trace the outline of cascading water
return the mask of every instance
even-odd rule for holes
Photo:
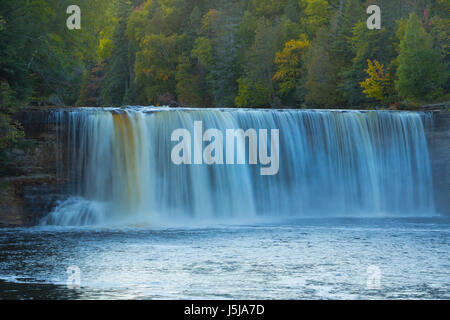
[[[185,109],[153,108],[128,108],[118,109],[81,109],[55,112],[52,116],[58,121],[60,129],[67,128],[67,141],[60,141],[70,146],[69,162],[75,187],[68,190],[70,197],[58,205],[41,223],[45,225],[88,225],[126,221],[155,223],[188,220],[212,220],[247,219],[260,216],[280,217],[333,216],[424,215],[434,212],[430,164],[423,122],[425,114],[412,112],[301,110]],[[204,164],[176,165],[171,160],[171,150],[176,143],[171,141],[171,134],[175,129],[184,128],[192,132],[196,120],[202,121],[204,129],[215,128],[220,130],[233,129],[279,129],[279,171],[277,175],[260,176],[260,165],[208,165]],[[244,142],[236,145],[249,153]]]

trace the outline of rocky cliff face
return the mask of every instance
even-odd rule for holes
[[[434,193],[437,213],[438,212],[450,215],[450,111],[442,111],[435,112],[432,121],[426,127],[426,132],[429,148],[431,163],[433,174]]]
[[[34,143],[25,151],[15,149],[8,152],[7,156],[8,160],[2,164],[2,171],[7,173],[0,180],[0,226],[29,226],[37,223],[41,217],[51,211],[57,201],[65,198],[67,189],[71,183],[69,178],[70,174],[59,166],[60,161],[59,156],[64,157],[67,146],[63,143],[57,143],[57,132],[56,124],[49,120],[49,111],[42,111],[42,109],[27,109],[27,111],[16,114],[16,119],[21,122],[24,127],[27,138],[33,139]],[[438,212],[450,215],[450,112],[446,110],[435,111],[431,121],[427,122],[426,131],[428,141],[433,173],[434,192],[436,203],[436,208]],[[66,158],[64,163],[68,164]]]
[[[56,201],[63,198],[67,179],[61,179],[64,175],[57,177],[57,161],[56,156],[62,152],[63,144],[57,144],[56,125],[48,121],[48,113],[41,110],[30,110],[26,112],[18,113],[15,117],[23,125],[27,139],[32,139],[32,143],[26,150],[14,149],[6,152],[6,161],[2,162],[3,177],[0,177],[0,226],[24,226],[36,224],[40,218],[51,210]]]

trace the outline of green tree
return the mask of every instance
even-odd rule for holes
[[[238,90],[238,94],[235,99],[235,103],[237,107],[253,107],[266,106],[271,99],[272,92],[262,83],[249,80],[248,78],[241,78],[237,80],[239,85]]]
[[[115,9],[116,13],[116,25],[113,33],[111,55],[108,62],[101,92],[101,105],[122,105],[125,101],[129,94],[133,79],[132,70],[132,64],[130,64],[130,59],[129,42],[127,35],[127,21],[132,9],[130,1],[125,0],[119,0]]]
[[[384,26],[381,30],[368,30],[365,21],[356,23],[353,29],[352,36],[350,43],[354,57],[351,65],[342,71],[339,89],[350,105],[360,106],[368,103],[369,101],[364,93],[360,83],[364,81],[366,77],[365,70],[367,66],[367,59],[376,60],[384,65],[388,65],[394,59],[395,53],[394,38]],[[392,100],[394,96],[386,97],[385,101]]]
[[[247,87],[255,88],[266,93],[258,99],[258,105],[270,105],[275,106],[279,104],[278,98],[276,97],[275,86],[273,76],[276,70],[275,61],[275,55],[281,46],[281,25],[278,23],[273,23],[269,20],[263,17],[258,20],[254,41],[252,45],[247,52],[245,62],[245,70],[244,75],[239,83],[238,101],[253,101],[253,99],[245,96],[248,92]],[[262,98],[267,100],[261,101]]]
[[[238,33],[239,23],[242,18],[242,8],[239,0],[230,0],[225,2],[221,2],[219,13],[213,22],[212,27],[214,34],[212,39],[214,55],[214,64],[210,71],[212,88],[211,96],[213,97],[214,105],[218,107],[230,107],[234,106],[235,98],[237,91],[237,80],[239,76],[240,67],[238,57],[239,48]]]
[[[204,107],[205,106],[211,106],[211,95],[213,83],[211,71],[214,64],[214,54],[211,40],[205,37],[200,37],[195,40],[193,48],[191,52],[191,56],[196,62],[195,70],[198,75],[199,87],[200,93],[202,97]]]
[[[305,26],[308,36],[312,37],[316,34],[317,30],[329,24],[331,8],[327,0],[303,0],[305,7],[304,13],[306,16],[305,22]]]
[[[251,3],[258,17],[262,17],[269,18],[282,14],[288,2],[288,0],[251,0]]]
[[[335,64],[332,55],[330,45],[330,35],[327,30],[322,28],[318,31],[315,39],[313,40],[310,48],[305,56],[305,64],[307,71],[306,81],[305,85],[306,89],[306,95],[305,100],[308,105],[319,106],[336,106],[342,99],[337,91],[338,75],[339,66]]]
[[[425,31],[416,14],[411,14],[407,23],[404,38],[401,40],[398,60],[399,64],[397,75],[396,87],[399,93],[400,97],[415,101],[420,101],[433,99],[441,93],[443,82],[448,75],[448,70],[443,67],[441,54],[433,45],[432,37]]]
[[[176,82],[176,88],[177,100],[181,105],[185,106],[198,107],[202,105],[202,100],[201,96],[199,92],[199,76],[195,74],[194,69],[188,56],[183,56],[180,57],[175,78]]]
[[[17,109],[17,101],[15,98],[15,94],[6,81],[1,81],[0,84],[0,156],[5,149],[14,145],[24,140],[24,135],[23,128],[16,122],[11,120],[10,114]]]
[[[331,44],[330,49],[332,64],[337,67],[332,70],[336,69],[337,86],[336,99],[334,99],[338,105],[344,106],[349,104],[349,99],[348,88],[343,85],[345,76],[349,71],[353,64],[354,52],[352,49],[352,40],[354,27],[358,22],[362,22],[366,20],[367,16],[365,12],[365,8],[360,0],[346,0],[344,1],[340,1],[340,5],[330,33]],[[359,87],[359,83],[357,82],[352,84],[353,87]],[[360,72],[364,72],[362,68]]]
[[[176,82],[175,78],[178,61],[180,36],[175,35],[169,36],[152,34],[145,37],[141,44],[141,50],[137,52],[136,57],[135,71],[136,75],[136,85],[139,91],[138,102],[144,104],[155,104],[160,103],[157,96],[167,94],[175,94],[176,90]]]

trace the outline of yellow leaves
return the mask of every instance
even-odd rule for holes
[[[273,80],[282,80],[286,74],[290,72],[292,68],[298,67],[300,60],[301,56],[305,51],[312,44],[307,40],[289,40],[285,45],[281,52],[277,52],[275,58],[275,62],[279,67],[279,71],[275,75]]]
[[[101,38],[99,41],[99,45],[97,51],[97,55],[103,60],[108,58],[112,55],[113,47],[113,42],[111,39],[105,38]]]
[[[361,87],[364,88],[363,93],[367,96],[381,101],[385,100],[386,96],[386,92],[387,88],[391,85],[391,81],[389,73],[384,70],[384,65],[376,60],[372,61],[367,59],[368,64],[368,68],[365,70],[369,77],[364,81],[360,83]]]
[[[291,90],[295,88],[296,80],[300,77],[301,69],[301,57],[311,45],[311,44],[304,36],[303,39],[297,40],[291,40],[286,43],[282,51],[276,53],[275,59],[275,63],[277,66],[277,71],[273,77],[273,80],[280,82],[280,92],[283,94],[288,94]]]

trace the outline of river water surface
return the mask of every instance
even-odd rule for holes
[[[136,226],[124,228],[101,228],[39,227],[24,229],[3,229],[0,234],[0,298],[113,299],[384,299],[450,299],[450,218],[431,218],[365,218],[301,219],[272,222],[261,222],[245,225],[194,226],[186,228]],[[67,288],[68,275],[67,270],[71,265],[80,268],[80,287]]]

